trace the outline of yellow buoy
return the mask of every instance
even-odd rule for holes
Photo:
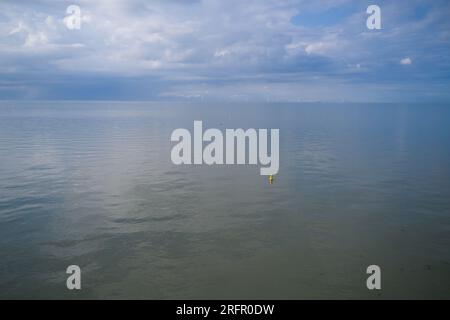
[[[269,183],[272,184],[273,184],[273,175],[270,175],[269,178]]]

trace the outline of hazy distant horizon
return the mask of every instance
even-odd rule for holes
[[[0,99],[0,102],[35,103],[43,102],[52,103],[59,103],[57,102],[66,103],[123,103],[127,102],[134,103],[176,103],[191,104],[189,103],[202,104],[212,103],[219,104],[296,104],[397,104],[420,105],[429,104],[450,105],[450,101],[434,101],[430,100],[418,101],[340,101],[277,101],[257,100],[251,101],[233,100],[229,101],[219,100],[205,100],[201,99],[197,100],[122,100],[118,99],[114,100],[90,99],[75,99],[71,100],[67,99],[56,99],[52,100],[46,99],[36,99],[32,100],[20,99]]]

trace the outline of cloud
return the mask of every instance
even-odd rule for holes
[[[165,99],[169,97],[212,98],[243,97],[258,99],[260,88],[276,84],[277,94],[272,94],[273,99],[294,101],[303,94],[291,94],[290,90],[305,88],[317,94],[317,99],[340,99],[338,91],[330,87],[334,84],[342,91],[353,92],[355,87],[376,91],[389,85],[392,90],[398,89],[398,100],[404,95],[404,86],[435,90],[437,96],[447,97],[431,86],[450,82],[450,60],[435,57],[447,57],[450,47],[449,22],[445,14],[450,8],[446,0],[431,1],[424,9],[409,1],[381,1],[383,31],[370,31],[366,27],[368,1],[344,0],[322,0],[313,2],[298,0],[211,0],[171,1],[117,0],[77,1],[83,18],[81,30],[69,30],[65,25],[66,5],[62,2],[48,0],[22,1],[5,0],[0,3],[0,87],[1,97],[29,97],[50,99],[78,92],[80,99],[120,94],[123,99]],[[406,55],[416,57],[414,63],[416,73],[404,74],[404,70],[391,58]],[[309,84],[319,78],[328,88],[312,89]],[[92,87],[91,93],[87,84],[100,82],[105,92],[98,92],[98,87]],[[406,57],[399,64],[412,64],[412,59]],[[206,95],[202,90],[205,86],[211,88]],[[365,92],[365,96],[372,97],[371,92]],[[142,91],[131,89],[143,86]],[[413,90],[415,94],[420,94],[421,90]]]
[[[307,44],[304,50],[309,55],[314,54],[323,55],[328,56],[326,55],[331,55],[339,49],[339,47],[343,46],[345,40],[338,41],[334,40],[330,40],[326,40]]]
[[[411,58],[407,57],[400,60],[400,62],[401,65],[411,65],[412,63],[412,62]]]

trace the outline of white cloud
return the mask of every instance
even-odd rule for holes
[[[27,36],[24,45],[25,47],[29,47],[30,48],[38,46],[45,46],[47,43],[48,45],[48,39],[47,35],[43,32],[31,33],[30,31]]]
[[[215,55],[213,56],[218,58],[226,56],[230,54],[230,51],[226,49],[219,49],[221,50],[217,50],[214,54]]]
[[[324,54],[333,46],[329,43],[319,42],[315,43],[313,43],[306,46],[305,48],[305,52],[308,54]]]
[[[400,60],[400,62],[401,65],[411,65],[412,63],[412,62],[411,58],[407,57]]]
[[[9,31],[11,32],[7,33],[10,35],[13,35],[19,33],[23,31],[27,31],[27,29],[24,25],[22,21],[19,21],[18,25]]]

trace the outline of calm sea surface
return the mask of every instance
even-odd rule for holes
[[[211,104],[51,102],[0,102],[0,298],[367,298],[450,298],[450,105],[368,104]],[[193,120],[203,120],[204,128],[280,128],[280,170],[272,186],[260,175],[258,166],[174,166],[170,159],[170,133],[177,128],[193,129]],[[66,290],[66,267],[73,264],[82,267],[82,288],[79,292]],[[366,267],[373,264],[380,265],[382,272],[382,290],[375,292],[366,289]]]

